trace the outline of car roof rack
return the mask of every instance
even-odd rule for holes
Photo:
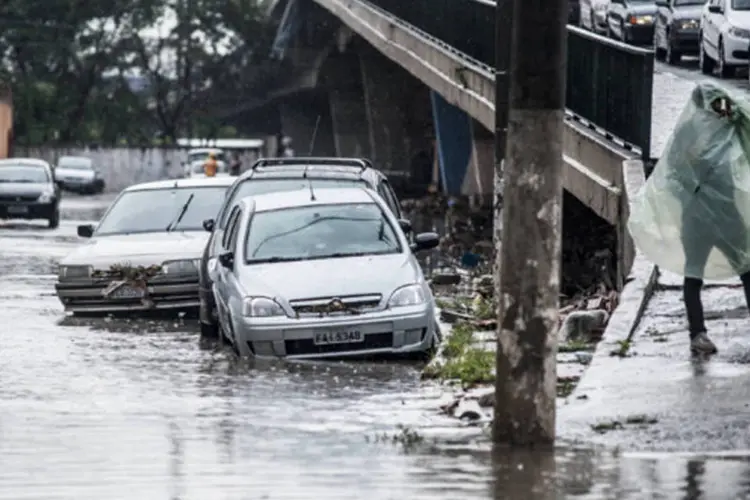
[[[358,167],[363,171],[372,167],[372,163],[368,160],[359,158],[339,158],[317,157],[274,157],[270,158],[263,158],[256,161],[251,168],[251,171],[261,167],[288,166],[300,165],[319,166],[331,166],[354,167]]]

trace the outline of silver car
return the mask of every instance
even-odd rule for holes
[[[216,216],[234,179],[229,177],[201,178],[151,182],[132,186],[124,190],[111,205],[97,226],[83,225],[78,227],[78,235],[89,240],[60,261],[56,292],[66,311],[77,313],[162,310],[190,311],[199,309],[198,265],[209,235],[201,226],[204,219]]]
[[[344,357],[427,352],[437,341],[434,299],[413,252],[435,248],[440,241],[435,233],[418,234],[411,245],[394,215],[377,193],[366,188],[346,187],[280,192],[243,198],[230,212],[218,257],[209,260],[208,267],[216,299],[220,327],[241,356],[304,358]]]

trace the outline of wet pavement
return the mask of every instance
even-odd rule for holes
[[[436,412],[443,393],[439,387],[419,384],[419,365],[396,363],[267,363],[252,365],[210,343],[201,342],[194,322],[178,320],[96,320],[65,317],[53,292],[57,260],[77,244],[75,224],[99,217],[108,200],[65,199],[65,219],[58,231],[27,223],[0,223],[0,295],[6,327],[0,337],[0,500],[201,499],[452,499],[650,498],[658,491],[666,498],[699,498],[701,488],[709,498],[734,498],[749,491],[750,464],[743,459],[685,457],[629,456],[610,451],[562,448],[553,453],[489,452],[486,430],[464,425]]]

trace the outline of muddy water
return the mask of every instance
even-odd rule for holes
[[[736,498],[750,475],[746,461],[663,457],[622,457],[606,452],[560,450],[554,455],[489,453],[481,429],[463,427],[435,413],[439,390],[420,387],[414,364],[250,364],[237,361],[232,355],[199,340],[196,325],[176,319],[167,321],[81,320],[64,317],[53,291],[56,261],[77,244],[75,224],[98,217],[108,200],[69,198],[64,205],[65,220],[57,231],[26,223],[0,225],[0,297],[4,326],[0,334],[0,500],[200,499],[348,499],[357,500],[416,499],[447,499],[648,498],[660,491],[668,498],[700,498],[694,493],[703,489],[708,498]],[[404,434],[399,425],[417,432],[425,440],[414,447],[392,437]]]

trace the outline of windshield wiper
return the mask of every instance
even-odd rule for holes
[[[170,232],[180,223],[186,212],[196,193],[192,193],[188,198],[177,216],[166,228],[166,232]]]
[[[279,262],[286,262],[301,261],[306,259],[302,257],[269,257],[271,258],[257,259],[253,259],[246,262],[249,264],[276,263]]]

